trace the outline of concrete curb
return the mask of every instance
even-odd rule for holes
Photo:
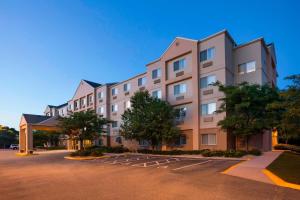
[[[300,190],[300,185],[292,183],[287,182],[282,179],[276,175],[274,174],[270,171],[266,169],[263,169],[262,172],[277,185],[283,187],[291,188],[293,189]]]
[[[65,156],[64,159],[73,160],[79,160],[77,161],[86,160],[92,160],[105,158],[109,158],[111,156],[99,156],[101,157],[89,156],[82,157],[78,156],[74,157],[69,156]]]
[[[250,159],[248,158],[240,158],[224,157],[204,157],[200,155],[199,156],[195,155],[190,155],[186,154],[182,155],[165,155],[151,154],[135,153],[124,153],[122,154],[109,154],[112,155],[142,155],[146,156],[145,155],[161,157],[169,157],[184,158],[199,159],[203,159],[203,158],[207,159],[218,160],[226,160],[241,161],[245,161]]]

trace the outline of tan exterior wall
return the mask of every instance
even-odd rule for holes
[[[176,108],[186,107],[187,111],[185,119],[178,126],[187,137],[187,144],[180,147],[167,147],[167,149],[218,149],[223,150],[227,149],[227,134],[218,127],[217,123],[225,117],[226,113],[201,116],[201,105],[206,103],[215,102],[218,108],[222,102],[218,100],[224,96],[215,86],[209,86],[205,88],[200,88],[200,79],[207,76],[214,75],[218,81],[226,85],[231,85],[240,83],[246,81],[250,83],[256,83],[261,84],[268,83],[276,86],[276,59],[274,45],[266,46],[262,38],[239,46],[237,46],[226,30],[202,40],[194,40],[183,38],[176,38],[158,59],[148,64],[146,73],[141,74],[120,83],[112,85],[104,85],[94,88],[82,81],[78,87],[73,98],[67,103],[73,105],[75,100],[82,98],[86,98],[89,93],[93,95],[93,106],[78,109],[77,111],[82,111],[88,109],[95,109],[99,115],[99,108],[103,107],[104,111],[103,116],[118,122],[118,126],[114,128],[108,127],[108,135],[110,135],[110,145],[115,146],[121,145],[116,142],[116,138],[120,137],[119,130],[121,122],[121,116],[125,110],[125,104],[135,92],[141,89],[138,85],[138,78],[146,77],[146,85],[141,87],[151,93],[156,90],[161,90],[163,100],[167,100],[172,105]],[[238,67],[239,65],[251,61],[256,61],[256,71],[244,74],[238,74]],[[202,145],[201,136],[208,133],[216,134],[216,139],[217,143],[214,145]],[[215,52],[213,59],[205,61],[200,61],[200,52],[214,46]],[[186,84],[186,93],[174,96],[174,86],[178,84]],[[185,69],[174,72],[174,62],[185,58]],[[132,149],[140,147],[137,141],[127,141],[122,138],[122,145]],[[152,80],[152,71],[158,68],[161,70],[161,76]],[[130,90],[126,92],[122,89],[126,83],[130,84]],[[118,105],[118,111],[113,113],[112,110],[112,105]],[[113,97],[112,92],[112,88],[117,88],[118,94]],[[268,140],[267,135],[262,138],[253,139],[261,141]],[[102,91],[104,95],[102,99],[98,99],[98,93]],[[269,144],[264,144],[261,146],[266,146]]]

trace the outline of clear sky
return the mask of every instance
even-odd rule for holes
[[[300,1],[275,1],[256,0],[246,1],[188,1],[141,0],[133,1],[119,1],[109,0],[96,1],[54,0],[28,1],[0,0],[0,123],[17,128],[22,113],[42,114],[47,104],[57,105],[64,103],[72,97],[80,80],[85,79],[102,83],[120,81],[145,71],[145,64],[159,57],[176,36],[200,39],[224,29],[229,31],[238,44],[263,36],[267,43],[274,42],[276,47],[279,73],[278,84],[281,89],[287,84],[283,79],[286,75],[300,73],[299,47],[300,43]]]

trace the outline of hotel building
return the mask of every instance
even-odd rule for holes
[[[65,117],[71,112],[77,112],[89,110],[94,110],[100,115],[113,121],[100,142],[105,145],[123,145],[131,149],[142,148],[147,148],[147,141],[128,141],[120,136],[119,131],[122,115],[125,109],[130,108],[130,97],[137,91],[148,90],[152,96],[168,101],[174,108],[181,110],[176,122],[182,133],[181,137],[173,148],[186,150],[211,149],[224,150],[229,149],[235,144],[242,148],[245,142],[241,139],[237,142],[217,125],[218,121],[225,117],[225,113],[218,114],[214,112],[221,104],[219,100],[224,94],[218,91],[217,87],[210,84],[218,81],[226,85],[236,85],[243,82],[261,84],[268,84],[275,88],[277,75],[275,47],[273,43],[267,44],[262,37],[243,44],[237,44],[226,30],[225,30],[200,40],[177,37],[158,58],[147,64],[145,72],[129,79],[116,83],[101,84],[85,80],[81,80],[72,98],[66,103],[59,106],[52,106],[48,105],[44,113],[48,116],[55,116],[59,115]],[[249,143],[250,147],[266,151],[272,149],[272,133],[268,132],[250,138]]]

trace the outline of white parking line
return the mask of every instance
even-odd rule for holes
[[[189,165],[184,166],[177,168],[173,169],[174,171],[186,168],[198,165],[204,164],[210,162],[210,160],[209,160],[202,162]]]

